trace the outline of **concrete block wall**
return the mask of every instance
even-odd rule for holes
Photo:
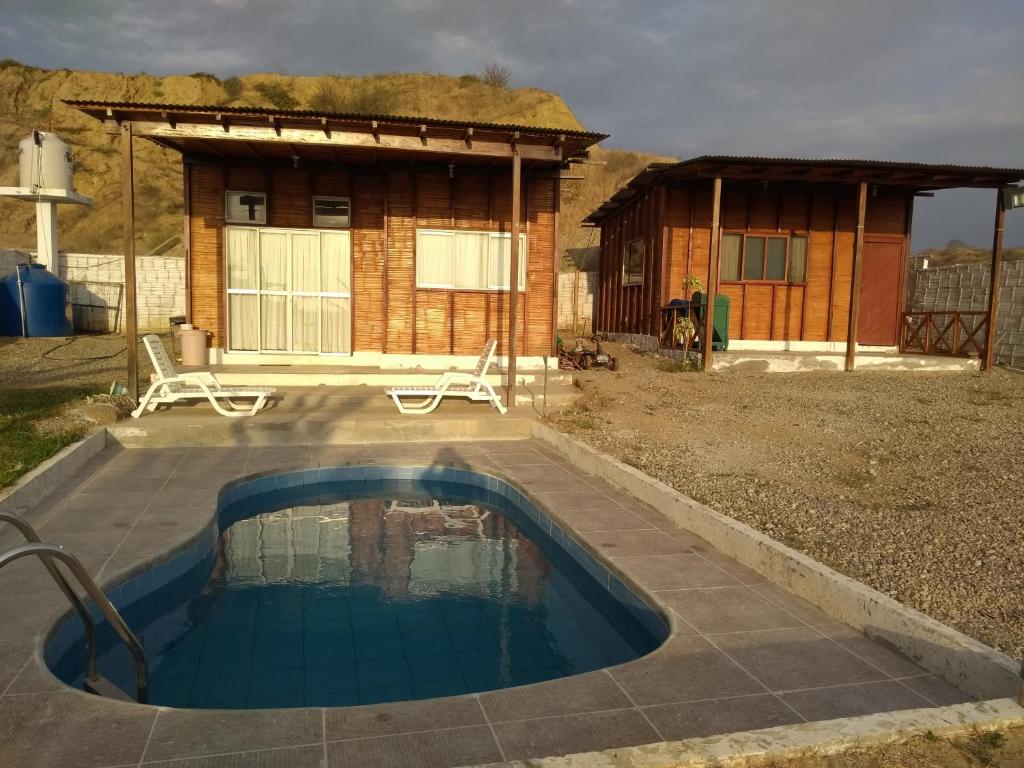
[[[124,286],[123,257],[119,255],[98,254],[60,253],[58,259],[58,275],[71,283],[71,296],[76,330],[111,332],[123,332]],[[183,256],[139,256],[136,261],[139,331],[167,331],[169,317],[185,313],[185,264]],[[26,252],[0,250],[0,279],[14,271],[15,264],[26,262]]]
[[[934,267],[925,267],[922,259],[916,258],[912,263],[908,286],[907,311],[974,311],[987,309],[991,265],[984,263],[956,264]],[[995,353],[996,362],[1016,366],[1024,365],[1024,261],[1003,262],[1000,283],[1000,305],[997,315]]]
[[[563,328],[571,327],[575,324],[590,328],[594,305],[594,299],[598,283],[598,272],[564,272],[559,274],[558,287],[558,327]]]

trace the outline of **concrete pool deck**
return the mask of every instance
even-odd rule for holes
[[[120,703],[70,689],[52,677],[39,660],[40,643],[67,605],[38,562],[21,560],[0,572],[0,764],[69,766],[172,765],[187,768],[224,765],[297,766],[455,766],[604,750],[897,710],[918,709],[970,701],[970,697],[895,652],[853,630],[721,554],[655,510],[563,459],[538,440],[319,446],[104,449],[27,515],[45,541],[66,545],[101,583],[110,584],[194,539],[214,516],[219,488],[238,477],[269,471],[359,463],[464,466],[504,477],[534,498],[559,522],[649,596],[669,617],[673,632],[665,644],[644,658],[604,670],[518,688],[432,700],[354,707],[275,710],[191,710]],[[0,532],[5,547],[16,542],[12,530]]]

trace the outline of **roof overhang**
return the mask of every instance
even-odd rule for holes
[[[549,128],[397,116],[231,107],[67,100],[66,104],[105,123],[111,132],[119,131],[122,124],[131,123],[133,134],[188,155],[267,161],[309,160],[330,163],[358,163],[431,158],[451,162],[480,162],[511,161],[514,147],[526,165],[560,165],[587,154],[587,148],[606,138],[605,134]]]
[[[681,181],[719,178],[757,182],[853,184],[863,182],[875,185],[899,187],[917,191],[929,191],[953,188],[998,188],[1024,180],[1024,169],[864,160],[780,158],[716,156],[703,156],[675,163],[655,163],[645,168],[603,204],[584,219],[584,224],[596,225],[622,208],[631,200],[653,186]]]

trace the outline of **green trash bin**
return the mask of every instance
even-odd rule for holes
[[[715,305],[713,319],[712,348],[715,351],[727,351],[729,339],[728,334],[731,300],[727,295],[717,294],[715,298]],[[692,311],[696,314],[698,327],[702,327],[704,314],[707,303],[706,293],[694,292],[691,302]]]

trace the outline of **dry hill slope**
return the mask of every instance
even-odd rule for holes
[[[532,88],[507,90],[487,85],[473,74],[460,77],[418,74],[390,74],[361,77],[322,76],[309,78],[261,73],[222,80],[203,72],[179,77],[37,69],[6,60],[0,63],[0,187],[18,183],[17,143],[34,128],[54,131],[73,146],[76,188],[96,201],[93,207],[63,206],[59,214],[62,248],[73,251],[118,253],[121,249],[120,182],[117,138],[106,135],[97,122],[62,104],[62,99],[94,99],[315,109],[428,116],[578,129],[583,127],[558,95]],[[181,232],[181,165],[178,154],[141,140],[136,155],[139,250],[142,254]],[[34,247],[34,208],[22,202],[0,199],[0,247]],[[620,183],[621,167],[592,166],[590,175]],[[603,181],[599,193],[587,192],[579,208],[593,207],[591,201],[605,192]],[[564,231],[575,236],[577,227],[566,214]]]

